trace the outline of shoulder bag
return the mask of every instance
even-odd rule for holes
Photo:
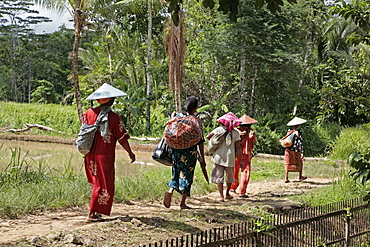
[[[165,138],[162,138],[154,151],[152,155],[152,159],[164,165],[171,166],[172,166],[173,162],[172,161],[172,148],[168,145],[166,143],[164,139]]]
[[[286,136],[284,136],[281,140],[280,138],[280,143],[282,147],[287,148],[292,146],[293,145],[293,141],[295,130],[290,131]]]
[[[96,121],[94,125],[83,124],[80,128],[80,131],[77,138],[76,142],[77,148],[80,153],[84,155],[88,154],[90,152],[93,145],[96,131],[98,130],[100,125],[102,121],[108,121],[108,118],[106,117],[111,109],[109,108],[103,108],[100,112]]]

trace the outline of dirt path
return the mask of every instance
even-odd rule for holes
[[[262,207],[267,210],[274,211],[282,211],[300,207],[299,203],[289,200],[286,196],[301,194],[314,188],[330,185],[332,181],[328,179],[311,178],[303,182],[294,181],[285,185],[284,181],[263,182],[254,182],[248,186],[249,198],[238,199],[238,194],[234,194],[234,199],[222,203],[217,201],[218,193],[214,192],[204,196],[188,198],[188,203],[193,209],[179,211],[178,206],[178,201],[174,200],[173,205],[170,209],[165,208],[160,200],[146,203],[134,201],[128,204],[114,204],[112,214],[105,222],[85,223],[87,208],[74,208],[62,211],[46,212],[39,215],[29,215],[23,218],[14,220],[0,219],[0,246],[75,246],[79,245],[90,246],[109,246],[114,243],[118,246],[137,246],[171,238],[191,232],[212,228],[227,224],[231,224],[242,217],[247,217],[248,212],[254,207]],[[212,213],[217,211],[217,216]]]

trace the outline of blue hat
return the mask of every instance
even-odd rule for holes
[[[88,100],[92,100],[108,98],[113,98],[121,96],[126,96],[127,94],[120,90],[106,83],[104,83],[104,84],[89,96],[85,99]]]

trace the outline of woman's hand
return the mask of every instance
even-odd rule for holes
[[[199,162],[201,167],[205,167],[206,165],[206,163],[204,157],[200,156],[199,155],[198,160]]]
[[[243,171],[245,167],[245,165],[243,161],[241,159],[240,162],[240,169]]]
[[[132,151],[130,154],[129,152],[129,156],[131,160],[131,164],[132,163],[136,160],[136,157],[134,153]]]

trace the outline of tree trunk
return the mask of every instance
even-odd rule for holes
[[[244,100],[245,90],[245,50],[243,47],[241,50],[241,56],[240,73],[240,85],[239,102],[242,103],[245,99]]]
[[[255,73],[254,76],[251,81],[251,94],[250,111],[250,116],[254,116],[255,110],[255,87],[256,81],[258,77],[258,67],[256,64],[254,68]]]
[[[72,62],[73,68],[73,76],[75,92],[75,96],[78,113],[79,118],[81,123],[83,114],[82,109],[81,95],[79,86],[78,69],[78,53],[80,40],[83,26],[83,22],[85,18],[85,14],[80,10],[76,9],[73,16],[74,20],[74,33],[75,37],[73,47],[73,58]]]
[[[183,11],[179,11],[179,24],[177,27],[171,20],[171,27],[168,47],[169,63],[169,82],[170,88],[173,92],[176,109],[176,112],[181,112],[181,95],[182,87],[183,69],[184,53],[185,49],[184,34]]]
[[[152,91],[151,78],[151,70],[152,50],[152,43],[151,45],[152,39],[152,0],[148,0],[148,29],[147,46],[148,44],[147,53],[147,57],[146,82],[146,133],[150,133],[151,128],[150,117],[151,113],[150,108],[150,100]]]

